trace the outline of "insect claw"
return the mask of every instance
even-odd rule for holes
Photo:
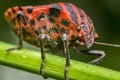
[[[16,48],[12,48],[6,49],[6,52],[9,52],[14,50],[18,50],[22,48],[23,47],[18,47]]]
[[[44,75],[44,67],[45,63],[43,62],[41,63],[40,72],[40,76],[41,74],[43,78],[45,79],[49,78]]]
[[[66,67],[64,73],[64,79],[67,80],[68,80],[68,74],[67,76],[68,72],[68,67]]]
[[[89,62],[91,64],[95,65],[102,61],[104,59],[105,55],[104,51],[94,50],[80,50],[80,52],[82,52],[86,54],[97,55],[101,56]]]
[[[45,64],[43,60],[41,63],[40,72],[41,75],[44,75],[44,73],[43,69]]]

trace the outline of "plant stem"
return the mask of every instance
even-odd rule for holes
[[[25,49],[18,50],[14,51],[12,51],[9,53],[8,54],[5,50],[9,48],[16,47],[14,46],[4,42],[0,42],[0,64],[7,65],[5,66],[10,66],[14,68],[20,69],[22,70],[31,72],[37,74],[41,74],[39,73],[40,69],[40,65],[41,61],[40,51],[36,51]],[[120,72],[109,69],[104,68],[97,66],[92,65],[80,62],[73,60],[71,60],[71,64],[69,68],[69,79],[72,80],[120,80]],[[50,77],[55,79],[60,80],[62,79],[63,80],[64,73],[65,59],[65,58],[49,54],[46,54],[46,62],[44,70],[45,74],[46,77]]]

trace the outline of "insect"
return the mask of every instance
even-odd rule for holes
[[[9,8],[5,13],[5,18],[12,27],[13,31],[17,34],[19,41],[19,45],[17,48],[13,48],[7,49],[7,51],[16,50],[14,49],[19,49],[23,48],[23,40],[33,45],[37,46],[41,48],[41,58],[42,60],[40,68],[40,72],[43,76],[44,74],[45,58],[45,52],[44,48],[48,48],[51,51],[57,49],[61,51],[62,50],[65,55],[66,59],[65,67],[64,72],[64,79],[67,80],[68,80],[68,68],[70,65],[70,60],[69,49],[73,49],[75,51],[79,53],[82,52],[89,54],[95,54],[101,56],[96,59],[90,62],[92,64],[96,64],[102,60],[105,56],[105,55],[104,51],[94,50],[77,50],[82,46],[87,46],[88,48],[92,46],[93,43],[99,44],[103,44],[101,43],[94,42],[94,38],[95,39],[99,37],[95,30],[93,23],[89,16],[81,9],[70,3],[65,3],[61,2],[59,3],[46,5],[36,6],[27,6],[21,7],[15,6],[17,7]]]

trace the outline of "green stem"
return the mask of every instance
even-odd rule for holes
[[[40,51],[36,51],[25,49],[20,50],[16,51],[12,51],[9,53],[8,54],[5,50],[12,47],[16,47],[15,46],[2,42],[0,42],[0,64],[2,64],[8,66],[9,66],[26,71],[33,72],[31,73],[39,74],[41,59],[40,55]],[[71,64],[69,68],[69,79],[72,80],[120,80],[120,72],[119,72],[112,70],[104,68],[97,66],[92,65],[80,62],[72,60],[71,59]],[[65,58],[49,54],[46,54],[46,62],[44,70],[46,78],[47,77],[49,77],[54,78],[60,80],[58,79],[63,79],[65,62]]]

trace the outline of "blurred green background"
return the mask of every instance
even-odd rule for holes
[[[42,5],[51,3],[62,2],[70,2],[81,8],[90,16],[94,23],[94,25],[100,37],[100,38],[95,41],[98,41],[103,42],[120,44],[120,0],[1,0],[0,3],[0,41],[2,41],[16,45],[17,43],[17,38],[16,36],[12,34],[11,28],[9,27],[7,23],[4,19],[4,12],[10,7],[17,6],[34,5]],[[90,49],[102,50],[105,51],[106,55],[105,59],[99,64],[97,65],[100,66],[108,68],[115,70],[120,71],[120,48],[111,47],[107,46],[97,45],[93,45]],[[11,68],[10,68],[0,65],[0,80],[37,80],[43,79],[38,75],[37,75],[30,73],[18,70]],[[76,59],[82,61],[86,62],[93,59],[93,57],[91,56],[86,56],[80,55],[78,59]],[[72,54],[71,56],[78,55],[76,54]],[[30,46],[32,46],[25,43],[25,45]]]

